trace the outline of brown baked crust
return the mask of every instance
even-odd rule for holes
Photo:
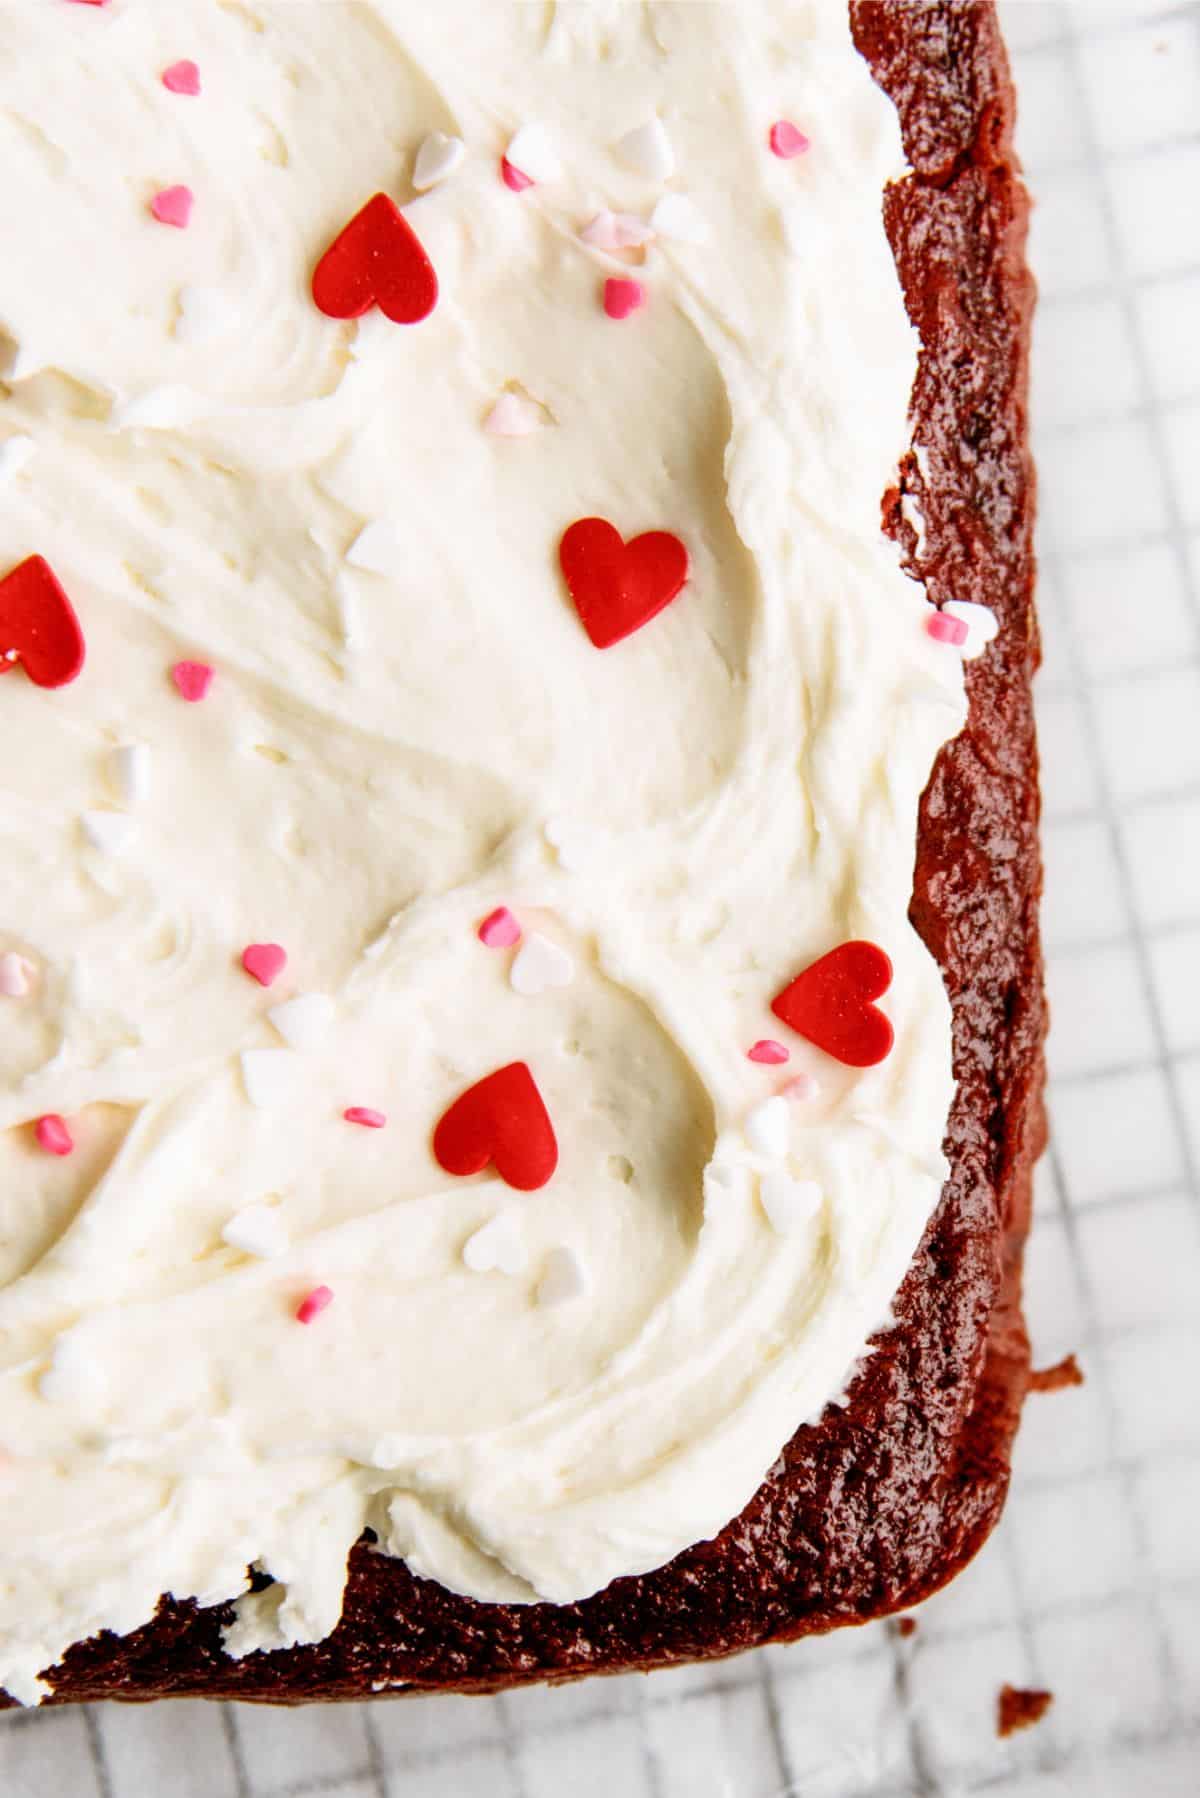
[[[1013,91],[991,2],[852,0],[855,41],[897,106],[914,174],[886,194],[885,219],[923,351],[914,397],[915,443],[884,503],[884,522],[933,599],[980,600],[1001,617],[1000,639],[968,670],[969,726],[940,756],[923,801],[911,918],[942,967],[953,1005],[957,1095],[946,1138],[953,1171],[894,1307],[896,1326],[878,1339],[842,1407],[796,1433],[747,1510],[722,1532],[651,1575],[622,1580],[577,1606],[497,1607],[459,1598],[360,1543],[352,1552],[343,1618],[331,1638],[314,1646],[231,1661],[219,1649],[230,1610],[165,1600],[155,1621],[124,1639],[106,1635],[72,1648],[52,1676],[56,1701],[195,1695],[290,1703],[422,1690],[476,1691],[720,1656],[908,1608],[951,1578],[979,1547],[999,1515],[1008,1483],[1010,1447],[1030,1373],[1018,1291],[1033,1161],[1041,1145],[1043,998],[1036,910],[1040,884],[1037,777],[1030,685],[1039,652],[1033,611],[1032,474],[1027,450],[1026,377],[1032,286],[1023,261],[1027,203],[1012,160]],[[901,492],[912,496],[925,519],[922,543],[901,513]]]

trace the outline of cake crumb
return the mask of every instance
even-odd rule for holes
[[[894,1628],[897,1635],[903,1639],[910,1639],[917,1631],[917,1620],[909,1616],[901,1616],[893,1620]]]
[[[1041,1720],[1052,1704],[1054,1695],[1050,1691],[1018,1688],[1005,1684],[1000,1690],[997,1706],[997,1735],[1004,1739],[1019,1730],[1031,1727]]]
[[[1086,1377],[1072,1352],[1050,1367],[1031,1371],[1030,1390],[1036,1392],[1050,1392],[1083,1385]]]

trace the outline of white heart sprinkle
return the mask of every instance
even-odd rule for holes
[[[671,240],[699,246],[710,242],[711,230],[707,218],[697,205],[686,195],[672,193],[661,196],[651,215],[650,222],[657,236]]]
[[[317,1047],[326,1034],[333,1020],[335,1009],[333,1000],[326,994],[306,992],[269,1009],[268,1017],[273,1026],[291,1047],[300,1050],[310,1050]]]
[[[616,217],[611,211],[603,210],[594,217],[579,233],[580,240],[590,247],[608,250],[615,249],[617,244]]]
[[[509,142],[505,156],[510,165],[535,182],[552,182],[561,175],[561,163],[554,143],[544,126],[535,121],[522,126]]]
[[[540,409],[531,402],[514,393],[504,393],[498,399],[487,416],[484,428],[490,433],[506,437],[520,437],[530,434],[541,426],[543,419]]]
[[[958,619],[968,627],[968,639],[961,647],[960,652],[964,659],[977,659],[997,636],[999,632],[999,620],[990,608],[975,603],[952,600],[943,604],[942,611]]]
[[[463,1263],[473,1272],[487,1272],[496,1271],[509,1275],[520,1274],[528,1264],[528,1253],[521,1238],[517,1222],[509,1211],[501,1211],[468,1239],[462,1250]]]
[[[20,472],[28,463],[34,452],[35,445],[33,437],[23,434],[14,434],[6,439],[0,446],[0,482],[6,481]]]
[[[449,177],[461,166],[466,154],[465,144],[461,138],[435,131],[424,139],[418,149],[414,164],[412,180],[414,188],[423,192]]]
[[[104,854],[119,854],[128,844],[134,833],[134,821],[126,814],[113,811],[92,810],[83,813],[79,821],[90,845]]]
[[[676,160],[673,145],[661,120],[656,116],[624,135],[614,147],[618,156],[632,168],[652,181],[666,181],[675,172]]]
[[[145,799],[149,791],[151,752],[146,744],[127,744],[114,749],[110,757],[110,780],[116,796],[127,806],[135,806]]]
[[[293,1095],[295,1090],[296,1060],[290,1050],[256,1049],[242,1052],[239,1058],[244,1089],[249,1103],[260,1108],[269,1108],[281,1105]]]
[[[180,288],[178,296],[179,313],[174,326],[174,336],[180,343],[198,343],[207,341],[231,331],[236,322],[236,316],[228,297],[219,289],[191,286]]]
[[[587,1280],[584,1268],[575,1252],[565,1244],[549,1250],[536,1291],[537,1304],[544,1307],[553,1307],[570,1301],[582,1295],[587,1290]]]
[[[346,551],[345,561],[352,566],[369,572],[396,579],[402,578],[406,570],[408,560],[399,536],[394,526],[386,520],[373,520],[366,525]]]
[[[569,955],[547,938],[534,932],[526,935],[511,967],[510,984],[514,991],[524,995],[535,995],[551,988],[565,987],[571,983],[574,973],[574,965]]]
[[[17,953],[10,951],[0,956],[0,995],[16,998],[24,997],[29,993],[30,982],[37,972],[35,966]]]
[[[221,1232],[222,1238],[226,1243],[243,1253],[265,1259],[274,1258],[285,1253],[291,1244],[286,1225],[278,1208],[253,1203],[242,1209],[227,1222]]]
[[[759,1183],[760,1202],[774,1231],[780,1235],[792,1234],[804,1226],[816,1215],[822,1200],[821,1187],[812,1180],[797,1181],[785,1173],[776,1171],[761,1177]]]
[[[777,1095],[759,1104],[746,1117],[744,1128],[747,1140],[754,1152],[778,1159],[787,1152],[790,1135],[790,1115],[787,1100]]]
[[[555,851],[561,867],[568,872],[578,871],[582,864],[582,852],[579,835],[570,821],[555,815],[544,822],[543,831],[546,840]]]
[[[651,225],[639,216],[631,213],[619,213],[614,215],[614,224],[617,248],[640,248],[654,240],[655,233]]]

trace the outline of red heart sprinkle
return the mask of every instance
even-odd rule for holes
[[[689,577],[688,550],[679,538],[665,531],[649,531],[625,543],[614,526],[602,518],[587,518],[572,524],[560,544],[560,562],[567,586],[590,641],[599,649],[610,647],[648,623],[678,595]]]
[[[62,1117],[56,1114],[46,1114],[38,1119],[35,1126],[35,1136],[39,1145],[45,1152],[64,1158],[73,1151],[74,1143],[70,1130]]]
[[[273,943],[256,943],[248,946],[243,952],[241,959],[243,969],[264,987],[270,987],[287,966],[287,953],[280,945]]]
[[[376,303],[393,322],[413,325],[431,314],[438,300],[437,274],[414,231],[390,197],[381,192],[373,197],[340,233],[321,258],[313,277],[312,294],[318,309],[333,319],[350,319],[364,316]]]
[[[182,697],[190,703],[199,703],[206,697],[214,678],[214,670],[209,664],[195,661],[181,661],[172,667],[171,676]]]
[[[892,962],[881,948],[867,941],[849,941],[837,947],[801,972],[773,1001],[771,1010],[793,1029],[845,1065],[864,1068],[881,1062],[892,1049],[895,1034],[890,1020],[872,1002],[886,992],[893,978]]]
[[[515,193],[520,193],[535,185],[534,179],[517,168],[505,157],[501,159],[501,176],[506,186]]]
[[[526,1192],[545,1186],[557,1168],[558,1150],[553,1126],[531,1071],[524,1062],[516,1062],[499,1069],[473,1085],[450,1106],[437,1125],[433,1137],[433,1152],[442,1169],[459,1176],[474,1175],[493,1162],[499,1176],[510,1186]]]
[[[161,78],[164,88],[175,94],[188,97],[198,97],[202,90],[200,71],[198,66],[192,59],[183,59],[171,65],[164,70]]]
[[[48,563],[38,554],[20,563],[0,583],[0,672],[7,672],[19,659],[32,683],[51,689],[70,683],[79,675],[85,661],[85,645],[79,621],[70,602]]]

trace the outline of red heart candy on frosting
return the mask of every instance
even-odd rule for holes
[[[661,531],[647,532],[626,543],[613,525],[602,518],[587,518],[570,525],[560,544],[560,563],[567,586],[585,629],[595,648],[611,647],[649,622],[677,596],[689,577],[689,560],[686,546],[673,534]]]
[[[432,312],[438,300],[438,276],[414,231],[390,197],[381,192],[372,198],[341,232],[321,258],[313,277],[312,291],[315,304],[328,317],[347,320],[364,316],[376,303],[394,323],[416,324]]]
[[[890,987],[894,970],[887,954],[874,943],[858,940],[842,944],[805,969],[773,1000],[772,1009],[790,1027],[842,1063],[854,1067],[867,1067],[881,1062],[891,1050],[895,1034],[890,1020],[872,1003]]]
[[[433,1137],[433,1150],[440,1167],[458,1176],[474,1175],[492,1162],[503,1181],[520,1191],[536,1190],[547,1183],[556,1169],[558,1158],[557,1142],[551,1120],[528,1065],[517,1061],[498,1070],[473,1085],[450,1106],[437,1125]]]
[[[86,653],[80,624],[68,597],[47,562],[38,554],[20,563],[0,583],[0,672],[7,672],[19,659],[32,683],[45,688],[57,688],[74,680],[82,670]]]

